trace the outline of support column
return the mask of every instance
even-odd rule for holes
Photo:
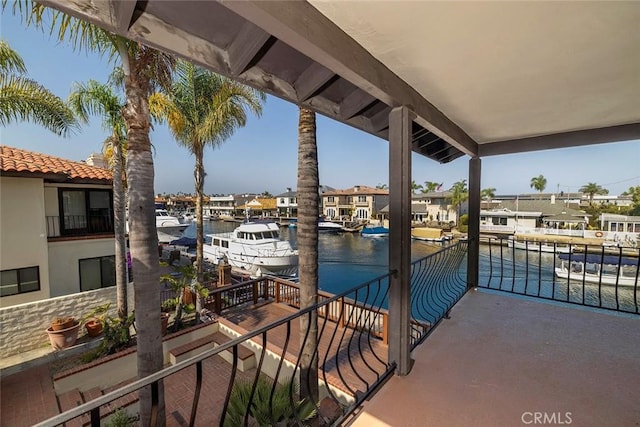
[[[478,286],[479,268],[479,246],[480,224],[480,201],[481,161],[479,157],[474,157],[469,160],[469,194],[468,245],[467,276],[467,288],[474,288]]]
[[[411,369],[410,350],[410,325],[411,303],[410,289],[411,247],[410,225],[411,213],[411,141],[413,113],[406,107],[396,107],[389,114],[389,187],[390,191],[389,204],[389,268],[398,272],[390,278],[389,301],[389,341],[388,350],[390,362],[396,362],[396,375],[407,375]]]

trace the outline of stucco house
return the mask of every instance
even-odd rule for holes
[[[278,212],[280,216],[293,217],[297,216],[297,210],[298,206],[297,199],[297,192],[290,189],[292,188],[287,188],[287,192],[276,195],[276,200]]]
[[[109,170],[82,163],[7,146],[0,146],[0,246],[2,255],[0,259],[0,305],[4,307],[111,286],[115,284],[112,175]]]
[[[379,189],[361,185],[357,185],[351,188],[342,190],[333,190],[322,193],[322,211],[324,216],[331,219],[368,220],[377,216],[383,207],[388,205],[389,201],[389,191],[385,189]]]

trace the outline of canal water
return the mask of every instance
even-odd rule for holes
[[[482,287],[505,290],[516,293],[578,303],[596,307],[605,307],[634,313],[640,297],[640,289],[636,290],[626,287],[601,286],[571,282],[554,277],[554,255],[480,245],[480,263],[479,282]],[[335,294],[352,288],[388,272],[388,238],[376,238],[364,237],[357,233],[319,233],[319,288],[324,291]],[[413,240],[411,248],[412,260],[418,260],[443,248],[442,244]],[[237,223],[219,221],[205,222],[205,233],[231,232],[237,227]],[[291,242],[293,247],[297,248],[296,230],[285,227],[280,230],[281,238]],[[184,233],[190,237],[195,237],[195,225],[191,225]],[[461,276],[466,276],[466,265],[461,265]]]
[[[319,237],[319,289],[327,292],[336,293],[349,289],[388,272],[388,237],[378,238],[364,237],[357,233],[328,233],[320,232]],[[437,251],[442,248],[442,244],[431,243],[419,241],[412,241],[412,259],[419,259]],[[218,221],[206,221],[204,225],[204,233],[214,233],[231,232],[237,227],[237,223]],[[296,228],[281,227],[280,234],[282,239],[290,241],[293,247],[297,249]],[[184,233],[190,237],[195,237],[195,227],[193,223]]]

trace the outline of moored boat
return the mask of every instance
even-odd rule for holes
[[[380,226],[367,226],[362,229],[361,234],[362,236],[367,237],[385,237],[389,235],[389,228],[384,227]]]
[[[555,253],[570,253],[574,250],[570,245],[565,243],[551,242],[523,241],[515,240],[511,238],[507,240],[507,244],[509,248],[532,251],[534,252]]]
[[[443,230],[438,228],[422,227],[416,227],[411,230],[411,237],[415,239],[426,241],[437,242],[443,242],[450,239],[444,232]]]
[[[243,269],[256,276],[266,273],[276,274],[290,271],[298,265],[298,251],[293,249],[288,241],[280,240],[279,235],[279,228],[276,223],[243,223],[230,233],[207,234],[203,248],[205,258],[217,265],[224,257],[230,265],[237,268]]]
[[[555,275],[560,278],[575,281],[583,281],[586,283],[591,283],[609,285],[627,286],[631,287],[638,286],[639,274],[638,276],[639,258],[612,255],[592,254],[585,253],[575,254],[559,254],[561,265],[555,268]]]

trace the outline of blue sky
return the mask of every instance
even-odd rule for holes
[[[296,187],[297,165],[297,106],[269,95],[261,118],[250,117],[246,127],[238,130],[224,145],[205,151],[205,193],[242,193],[267,191],[277,194]],[[610,190],[610,194],[618,194],[633,185],[640,185],[640,141],[626,142],[485,158],[482,162],[482,188],[495,187],[498,194],[531,193],[530,179],[541,174],[547,178],[547,191],[575,191],[587,182],[595,182]],[[68,45],[58,43],[39,31],[25,28],[18,18],[3,12],[1,24],[2,36],[24,59],[30,77],[45,86],[63,99],[67,99],[74,82],[85,82],[91,78],[105,83],[111,66],[97,55],[74,52]],[[388,183],[388,142],[321,116],[317,117],[320,183],[337,188]],[[72,137],[61,138],[35,125],[24,123],[12,124],[1,130],[2,144],[53,155],[73,160],[84,160],[93,152],[99,152],[107,133],[102,130],[100,120],[96,118]],[[157,125],[150,137],[155,149],[155,193],[193,192],[193,159],[183,147],[178,146],[165,125]],[[448,164],[442,165],[418,155],[413,155],[413,179],[417,182],[438,181],[448,188],[456,181],[467,178],[469,158],[465,156]]]

